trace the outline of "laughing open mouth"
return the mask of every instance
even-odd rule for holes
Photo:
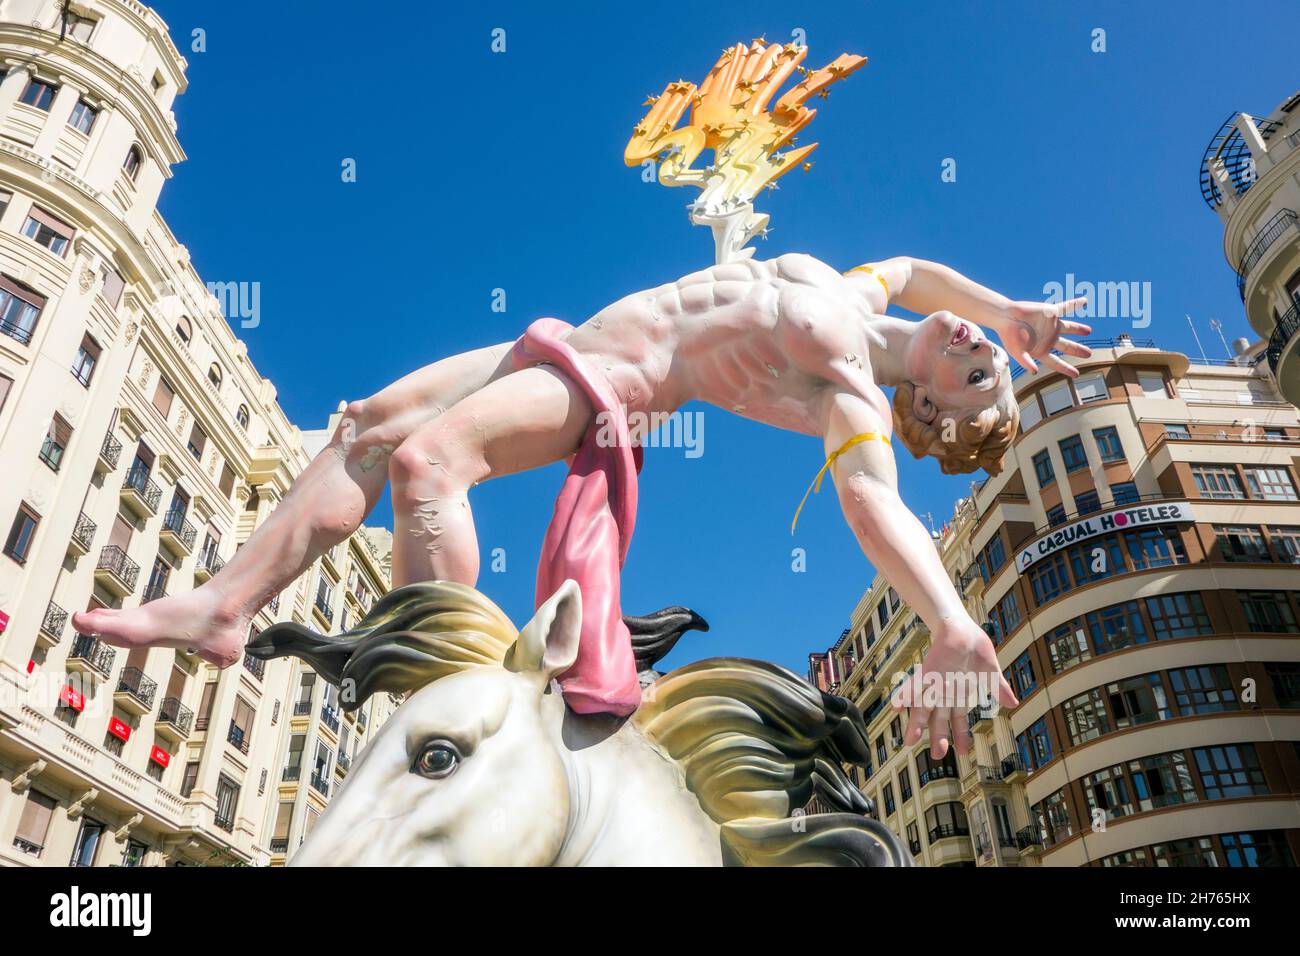
[[[970,337],[970,332],[967,323],[959,320],[956,330],[950,340],[949,346],[954,347],[965,343]]]

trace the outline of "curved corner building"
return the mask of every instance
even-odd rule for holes
[[[0,866],[112,866],[279,863],[296,849],[362,745],[392,710],[392,701],[375,699],[359,714],[340,715],[337,691],[295,662],[252,660],[221,672],[191,655],[165,648],[127,652],[72,632],[71,613],[93,606],[132,607],[210,579],[273,509],[327,434],[301,432],[288,421],[225,317],[250,300],[245,283],[203,283],[155,205],[182,154],[171,104],[186,87],[186,64],[156,12],[134,0],[5,0],[0,5]],[[364,529],[303,575],[259,614],[255,628],[290,619],[328,630],[354,622],[389,585],[382,537]]]
[[[1206,148],[1200,168],[1201,192],[1206,203],[1218,214],[1224,226],[1223,249],[1229,265],[1234,269],[1248,322],[1265,339],[1267,362],[1284,397],[1293,404],[1300,404],[1300,92],[1296,92],[1265,118],[1237,112],[1227,119]]]
[[[910,844],[917,861],[932,865],[1179,866],[1294,865],[1300,854],[1300,418],[1273,386],[1263,343],[1230,362],[1204,364],[1123,336],[1096,346],[1075,381],[1053,373],[1017,379],[1022,427],[1002,474],[977,486],[935,543],[976,620],[987,621],[1005,673],[1022,701],[1014,711],[970,710],[974,748],[971,757],[931,762],[927,742],[903,748],[900,723],[886,704],[892,675],[915,666],[929,645],[925,628],[879,579],[860,602],[836,646],[812,657],[811,679],[856,699],[869,717],[876,761],[860,784],[884,819]]]

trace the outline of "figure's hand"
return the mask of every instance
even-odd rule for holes
[[[988,706],[995,702],[1008,707],[1017,707],[1019,702],[1001,672],[993,644],[982,628],[968,617],[945,624],[933,632],[932,646],[921,663],[919,672],[898,687],[892,696],[892,703],[896,710],[911,708],[903,741],[908,747],[918,742],[927,726],[930,732],[930,755],[941,760],[947,753],[950,739],[960,754],[970,750],[969,710],[976,706]]]
[[[1061,303],[1012,302],[1007,306],[1006,315],[996,330],[1009,354],[1032,373],[1038,371],[1037,360],[1041,360],[1070,377],[1076,377],[1080,374],[1075,367],[1052,353],[1053,348],[1064,354],[1085,358],[1092,354],[1088,346],[1064,337],[1068,335],[1087,335],[1092,331],[1090,326],[1078,322],[1066,321],[1063,317],[1086,304],[1086,298],[1076,298]]]

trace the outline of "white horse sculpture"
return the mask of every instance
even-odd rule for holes
[[[517,632],[499,608],[472,587],[442,582],[412,585],[385,595],[353,632],[328,638],[295,624],[276,625],[259,636],[248,649],[259,657],[300,656],[343,690],[344,708],[355,708],[376,690],[411,694],[365,750],[294,860],[294,865],[770,865],[774,864],[911,865],[911,857],[890,830],[868,816],[870,804],[847,778],[840,764],[870,759],[862,717],[852,703],[816,690],[782,668],[755,661],[717,658],[684,667],[649,683],[642,706],[630,719],[578,715],[568,710],[552,681],[575,660],[582,610],[578,587],[570,580]],[[688,627],[708,627],[693,613],[677,607],[637,622],[638,664],[654,663]],[[814,795],[838,812],[804,814],[802,809]]]

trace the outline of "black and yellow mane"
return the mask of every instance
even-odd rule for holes
[[[684,608],[670,608],[647,617],[627,619],[647,688],[640,709],[630,718],[644,737],[677,766],[705,813],[720,826],[725,861],[730,865],[911,865],[911,858],[892,831],[868,816],[872,806],[847,777],[841,765],[870,761],[865,725],[857,707],[845,699],[820,692],[785,669],[764,662],[732,658],[714,658],[682,667],[661,677],[649,669],[688,628],[708,629],[699,616]],[[477,666],[500,666],[518,633],[501,610],[474,588],[443,581],[401,587],[379,600],[355,629],[336,636],[322,635],[295,623],[274,624],[247,646],[250,654],[264,659],[299,656],[340,689],[342,707],[352,710],[378,691],[407,694],[443,676]],[[836,812],[804,814],[803,808],[815,797]]]

